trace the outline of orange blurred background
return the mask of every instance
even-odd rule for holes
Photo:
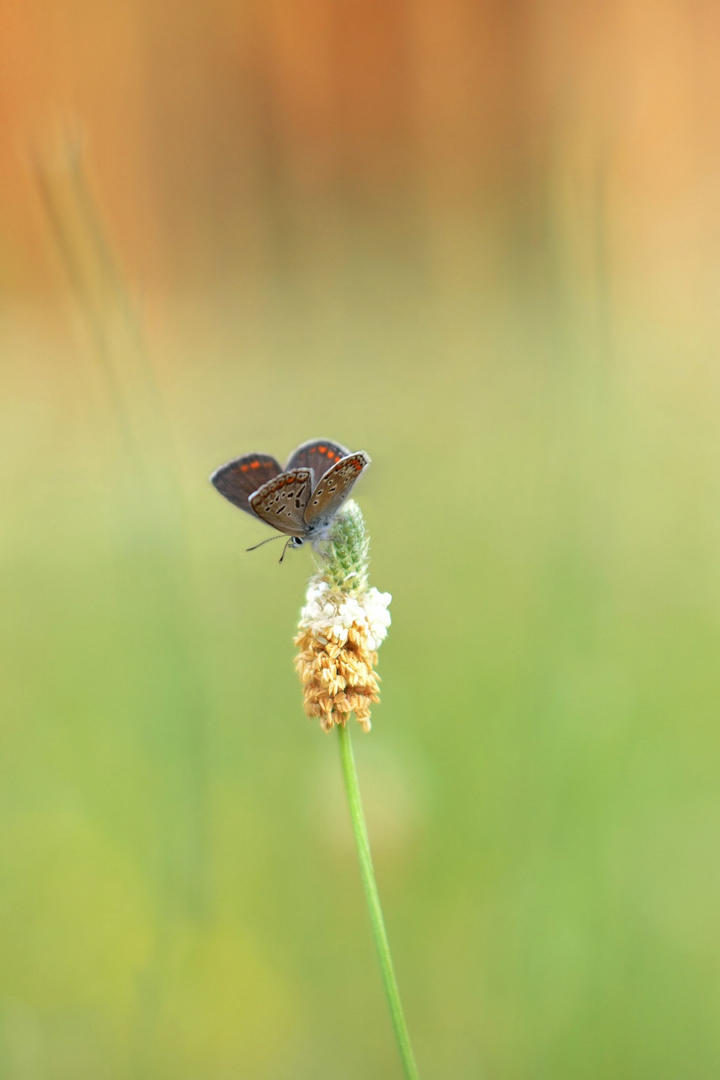
[[[714,123],[717,96],[716,51],[720,22],[717,5],[666,0],[594,4],[425,2],[405,4],[309,2],[300,5],[235,3],[42,4],[31,1],[2,7],[3,61],[0,77],[3,262],[4,289],[20,297],[58,293],[65,283],[48,247],[48,224],[31,175],[33,157],[50,170],[78,142],[120,262],[143,290],[162,293],[236,271],[259,282],[276,267],[336,258],[351,240],[343,230],[345,206],[386,233],[387,241],[441,279],[461,276],[468,254],[467,217],[480,232],[487,274],[502,274],[508,245],[521,244],[529,261],[551,243],[567,251],[583,273],[602,256],[627,288],[639,288],[652,303],[662,288],[682,306],[697,304],[708,265],[717,262],[718,209],[713,194],[720,158]],[[602,239],[587,223],[602,215]]]

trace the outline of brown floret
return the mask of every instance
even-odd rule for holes
[[[366,631],[354,623],[349,629],[345,642],[338,639],[337,630],[329,627],[325,634],[306,628],[302,629],[294,640],[300,651],[294,661],[303,685],[305,711],[308,716],[319,718],[324,731],[330,731],[334,725],[345,725],[350,713],[354,713],[364,731],[370,731],[370,705],[379,701],[379,677],[374,669],[377,662],[377,653],[369,648]]]

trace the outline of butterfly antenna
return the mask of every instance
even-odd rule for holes
[[[282,538],[283,537],[279,535],[267,538],[252,546],[246,549],[247,553],[253,551],[257,549],[265,544]]]
[[[283,549],[281,556],[279,560],[279,565],[283,562],[285,555],[289,546],[293,545],[292,544],[293,537],[290,537],[286,542]]]

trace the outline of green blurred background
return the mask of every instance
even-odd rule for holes
[[[718,703],[720,556],[717,335],[720,250],[717,5],[673,0],[603,3],[367,2],[27,3],[2,5],[0,176],[2,579],[2,783],[0,787],[0,1075],[14,1080],[98,1078],[394,1078],[399,1072],[361,893],[334,742],[303,716],[291,644],[310,564],[309,552],[243,551],[267,532],[218,498],[206,478],[222,461],[255,448],[285,458],[298,442],[319,434],[371,452],[373,465],[358,491],[373,539],[373,583],[393,593],[393,629],[379,656],[384,689],[371,736],[353,733],[380,885],[420,1070],[424,1078],[710,1078],[720,1071]]]

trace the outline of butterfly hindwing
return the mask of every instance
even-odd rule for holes
[[[313,491],[305,510],[305,521],[309,529],[318,523],[330,520],[348,496],[354,484],[363,471],[369,466],[371,458],[363,450],[344,457],[327,471]]]
[[[312,473],[307,467],[284,471],[266,483],[249,498],[251,511],[272,527],[287,535],[303,537],[307,531],[304,515],[310,497],[312,485]]]
[[[322,439],[313,439],[302,444],[294,451],[289,460],[286,469],[307,468],[312,470],[315,483],[317,483],[332,466],[350,453],[346,448],[330,440]]]
[[[219,492],[233,504],[249,513],[253,513],[248,499],[261,487],[281,473],[281,467],[275,458],[266,454],[250,454],[233,460],[217,469],[210,478],[212,483]]]

